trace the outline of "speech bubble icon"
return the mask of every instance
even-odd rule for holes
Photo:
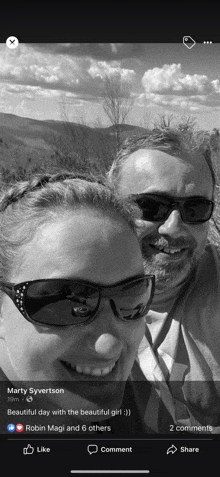
[[[87,451],[88,451],[90,455],[94,453],[97,453],[98,451],[98,446],[96,445],[88,445],[87,447]]]

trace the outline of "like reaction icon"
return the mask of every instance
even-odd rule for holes
[[[34,449],[29,443],[26,448],[23,448],[23,454],[27,455],[28,454],[32,454],[34,453]]]
[[[7,426],[7,430],[10,432],[14,432],[15,430],[15,425],[14,424],[10,424]]]

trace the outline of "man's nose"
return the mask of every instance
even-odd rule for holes
[[[185,229],[186,225],[182,220],[180,212],[178,209],[174,209],[169,215],[167,219],[158,227],[158,233],[162,235],[179,236],[180,232],[182,233],[183,229]]]

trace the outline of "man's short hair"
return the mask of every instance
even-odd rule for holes
[[[152,130],[151,132],[141,136],[133,136],[126,139],[113,162],[111,167],[107,174],[109,180],[117,189],[120,183],[120,177],[122,168],[125,161],[132,153],[140,149],[156,149],[181,158],[181,153],[186,152],[192,156],[192,157],[199,154],[204,158],[210,170],[213,183],[213,190],[215,189],[216,179],[211,157],[211,150],[207,136],[200,132],[191,134],[188,132],[183,132],[178,129],[166,127],[160,128],[159,127]]]

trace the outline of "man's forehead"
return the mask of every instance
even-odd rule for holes
[[[148,178],[153,172],[160,173],[161,167],[162,165],[163,169],[166,165],[166,169],[177,167],[181,168],[181,164],[185,168],[190,167],[190,164],[187,164],[187,158],[183,158],[175,157],[169,153],[163,151],[152,149],[139,149],[131,154],[125,159],[121,169],[120,178],[120,183],[125,185],[127,181],[134,180],[134,178],[141,179],[146,172]]]
[[[119,183],[120,191],[125,194],[129,191],[137,193],[152,185],[156,185],[172,181],[178,182],[182,180],[201,184],[201,180],[202,182],[210,183],[210,187],[212,190],[212,181],[209,168],[204,158],[199,154],[193,154],[193,158],[187,151],[183,151],[173,154],[169,151],[164,151],[153,149],[139,149],[131,154],[125,159],[120,172]]]
[[[127,170],[132,169],[143,172],[141,171],[149,166],[148,165],[152,163],[155,164],[166,161],[166,162],[175,163],[193,164],[197,157],[193,158],[186,152],[182,152],[178,154],[170,151],[164,151],[157,149],[150,149],[144,148],[136,151],[131,154],[126,158],[124,163],[122,167],[122,171],[125,167]]]

